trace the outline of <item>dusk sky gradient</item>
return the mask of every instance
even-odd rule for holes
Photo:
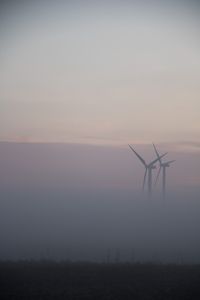
[[[123,145],[129,142],[135,143],[166,142],[199,142],[200,134],[200,103],[199,99],[200,89],[199,84],[200,72],[199,7],[197,2],[192,1],[57,1],[9,2],[2,4],[1,16],[0,77],[0,140],[19,142],[60,142]]]

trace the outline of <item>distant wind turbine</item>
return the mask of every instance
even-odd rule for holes
[[[130,149],[135,153],[135,154],[142,163],[143,164],[145,168],[145,172],[143,180],[143,187],[142,185],[143,190],[144,190],[146,179],[146,175],[148,175],[148,196],[151,197],[152,191],[152,169],[154,169],[156,168],[155,163],[161,159],[161,158],[167,154],[168,153],[162,154],[164,155],[159,156],[154,160],[148,164],[145,161],[129,144]]]
[[[166,168],[171,166],[169,165],[175,161],[175,160],[168,161],[166,162],[162,162],[161,158],[162,158],[159,154],[157,148],[156,150],[156,146],[153,144],[154,149],[160,164],[159,170],[156,177],[155,186],[157,182],[162,168],[162,194],[164,199],[165,199],[166,193]]]

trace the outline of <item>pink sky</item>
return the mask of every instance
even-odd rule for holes
[[[58,144],[0,143],[0,187],[11,188],[27,188],[31,187],[40,188],[47,188],[86,189],[104,189],[141,190],[144,171],[142,164],[127,146],[122,147],[110,146],[95,146],[76,144]],[[168,151],[167,159],[171,160],[175,158],[176,162],[167,170],[167,184],[170,189],[200,186],[200,151],[194,151],[193,147],[191,151],[180,151],[181,147],[165,144],[157,145],[161,153]],[[147,162],[153,160],[155,156],[152,145],[140,145],[138,144],[133,147],[144,157]],[[157,190],[159,191],[161,182],[159,182]]]
[[[124,145],[128,143],[149,143],[153,141],[178,143],[183,141],[198,142],[200,138],[200,83],[199,6],[183,1],[155,1],[85,1],[83,6],[81,1],[58,1],[49,3],[42,1],[24,2],[21,6],[7,5],[3,6],[0,21],[1,28],[0,77],[0,141],[31,142],[64,142],[68,143]]]

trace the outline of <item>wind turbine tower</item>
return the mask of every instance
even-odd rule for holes
[[[168,161],[166,162],[162,162],[161,158],[162,158],[159,154],[157,148],[156,150],[156,146],[153,144],[154,149],[159,161],[160,167],[159,166],[159,171],[158,171],[155,183],[156,184],[158,180],[160,174],[161,168],[162,170],[162,191],[163,199],[165,199],[166,195],[166,168],[170,167],[170,164],[174,162],[175,160]]]
[[[161,158],[167,154],[167,153],[164,154],[160,156],[158,154],[158,157],[154,160],[148,164],[145,161],[133,148],[129,145],[130,148],[135,154],[142,163],[144,165],[145,171],[144,177],[143,180],[143,185],[142,187],[144,191],[146,180],[146,176],[148,176],[148,194],[149,198],[151,197],[152,193],[152,170],[156,168],[155,163],[161,159]]]

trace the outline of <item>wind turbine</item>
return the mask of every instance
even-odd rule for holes
[[[154,149],[160,164],[159,171],[158,171],[155,183],[156,184],[158,180],[158,179],[162,168],[162,194],[164,199],[165,199],[166,193],[166,168],[171,166],[169,165],[175,161],[175,160],[168,161],[166,162],[162,162],[161,157],[158,152],[158,150],[157,150],[155,145],[153,144]]]
[[[145,168],[145,172],[143,180],[143,190],[144,190],[146,179],[146,175],[148,175],[148,196],[151,197],[152,189],[152,170],[156,168],[155,163],[161,159],[161,158],[167,154],[167,153],[164,154],[160,156],[158,155],[157,159],[154,160],[148,164],[145,161],[129,144],[130,149],[132,150],[142,163],[143,164]]]

